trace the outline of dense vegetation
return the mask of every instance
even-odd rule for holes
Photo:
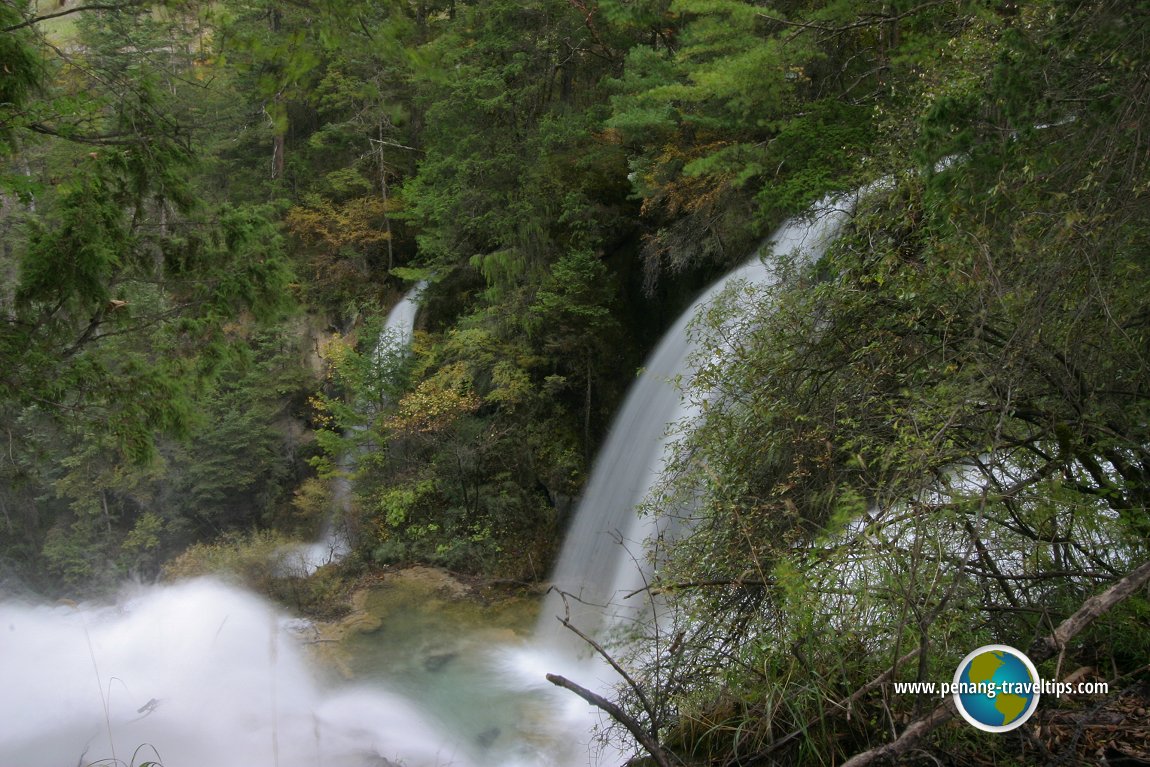
[[[1150,478],[1148,391],[1148,5],[1124,0],[412,0],[255,0],[43,6],[15,0],[0,5],[0,408],[6,433],[0,457],[0,566],[8,577],[47,592],[88,593],[133,573],[150,578],[181,551],[174,573],[239,562],[260,585],[284,596],[267,557],[287,536],[309,537],[336,507],[332,477],[351,474],[356,492],[342,519],[356,545],[347,570],[416,560],[503,578],[542,579],[594,451],[646,349],[700,285],[738,263],[781,221],[829,193],[869,186],[842,238],[818,264],[779,264],[780,283],[719,304],[694,327],[705,348],[685,396],[699,399],[706,418],[682,427],[672,466],[648,512],[691,516],[690,534],[656,553],[669,622],[639,629],[620,706],[653,737],[657,757],[701,764],[833,763],[894,738],[935,703],[894,695],[874,678],[946,680],[964,653],[991,640],[1029,647],[1095,594],[1147,561]],[[1009,737],[981,739],[956,726],[915,745],[927,761],[1079,760],[1134,753],[1130,740],[1099,741],[1090,723],[1123,715],[1124,692],[1145,681],[1147,601],[1144,587],[1062,647],[1047,676],[1086,666],[1113,682],[1110,700],[1071,703]],[[384,311],[417,279],[430,281],[412,351],[375,347]]]

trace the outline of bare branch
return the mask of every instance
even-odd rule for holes
[[[655,712],[642,689],[634,679],[608,654],[604,648],[572,624],[568,619],[557,618],[563,626],[574,633],[593,648],[627,683],[631,687],[643,708],[651,719],[653,726],[655,721]]]
[[[793,21],[776,17],[763,13],[757,13],[759,17],[787,26],[836,34],[855,29],[898,21],[933,7],[945,4],[949,0],[933,0],[896,15],[875,15],[874,17],[841,26],[835,27],[805,22]]]
[[[1028,657],[1036,663],[1053,656],[1062,650],[1068,641],[1084,629],[1097,618],[1150,582],[1150,562],[1147,562],[1123,578],[1101,594],[1096,595],[1087,600],[1079,610],[1065,620],[1057,627],[1052,635],[1035,641],[1027,651]]]
[[[1150,561],[1125,576],[1104,592],[1088,599],[1079,610],[1062,622],[1051,636],[1040,639],[1033,643],[1026,653],[1035,664],[1052,657],[1060,652],[1070,640],[1088,626],[1094,620],[1150,582]],[[921,738],[951,719],[956,713],[953,697],[948,697],[945,701],[934,708],[927,716],[913,722],[894,741],[857,754],[844,763],[841,767],[860,767],[902,755],[914,747]]]
[[[925,717],[910,724],[898,738],[888,744],[857,754],[842,765],[842,767],[860,767],[901,755],[914,747],[919,739],[954,717],[956,713],[953,697],[949,697],[934,709]]]
[[[584,700],[602,710],[627,729],[650,755],[659,767],[671,767],[666,755],[661,747],[644,729],[640,723],[626,713],[615,704],[599,695],[559,675],[547,673],[546,679],[553,684],[573,692]]]
[[[124,10],[145,4],[148,0],[126,0],[125,2],[110,4],[91,4],[79,6],[53,13],[33,17],[21,22],[4,28],[0,31],[8,33],[32,26],[44,21],[84,11],[100,10],[113,11]]]

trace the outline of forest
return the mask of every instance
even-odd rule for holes
[[[702,416],[672,425],[668,468],[636,513],[673,521],[682,534],[652,543],[648,591],[665,614],[603,644],[628,675],[612,698],[618,726],[603,737],[638,741],[636,765],[866,764],[1147,764],[1150,756],[1150,122],[1150,4],[1142,0],[212,0],[0,0],[0,582],[7,593],[95,599],[129,578],[151,581],[228,570],[294,611],[323,616],[357,577],[417,562],[488,580],[544,584],[611,420],[661,334],[707,284],[751,258],[784,220],[818,215],[835,195],[852,195],[854,211],[821,259],[777,258],[771,284],[737,284],[692,322],[696,373],[674,382]],[[1047,702],[1025,727],[983,737],[937,700],[892,694],[891,681],[949,680],[966,652],[997,641],[1027,650],[1043,676],[1108,681],[1109,695]],[[271,564],[276,548],[313,538],[333,512],[351,544],[347,559],[306,578],[286,577]],[[427,282],[410,350],[376,345],[387,311],[418,281]]]

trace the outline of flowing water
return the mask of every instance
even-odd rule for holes
[[[39,767],[160,761],[167,767],[436,767],[565,766],[620,763],[619,752],[596,754],[589,733],[601,717],[575,696],[546,684],[543,674],[557,671],[592,689],[606,691],[617,681],[606,665],[584,658],[554,618],[567,610],[561,598],[550,596],[535,619],[535,608],[501,611],[442,598],[440,591],[380,592],[372,609],[381,615],[378,629],[348,642],[356,686],[324,677],[304,655],[309,629],[241,590],[212,580],[133,589],[116,606],[0,604],[0,677],[6,694],[0,700],[0,766]],[[574,517],[554,575],[554,585],[567,594],[573,623],[594,636],[637,614],[620,597],[643,586],[644,541],[655,531],[654,522],[634,511],[662,472],[669,424],[698,416],[682,402],[675,378],[689,376],[688,361],[696,351],[686,333],[690,318],[735,280],[771,280],[770,257],[757,257],[706,291],[665,336],[631,390],[605,444]],[[805,259],[817,258],[851,206],[833,202],[805,219],[789,222],[773,237],[772,254],[801,250]],[[336,531],[316,546],[316,566],[339,556],[346,546]],[[409,337],[418,299],[409,294],[394,313]]]
[[[349,454],[341,457],[339,474],[332,480],[332,499],[337,511],[326,522],[319,538],[312,543],[289,547],[281,552],[279,566],[281,573],[300,577],[310,575],[322,566],[340,561],[351,551],[348,536],[340,523],[348,510],[351,497],[351,486],[348,478],[354,469],[355,455]],[[376,367],[382,369],[393,359],[406,355],[410,344],[420,299],[427,286],[426,281],[419,281],[390,310],[372,353]]]
[[[643,587],[650,572],[645,558],[646,542],[659,533],[659,520],[635,512],[663,472],[669,440],[669,427],[698,418],[698,408],[681,397],[678,381],[690,377],[690,358],[701,351],[691,338],[687,327],[703,308],[737,283],[769,284],[774,278],[773,266],[778,257],[792,255],[810,262],[820,257],[853,208],[853,198],[828,198],[812,208],[808,216],[786,222],[770,240],[765,253],[758,254],[708,288],[665,334],[630,390],[595,461],[593,472],[575,513],[552,578],[554,588],[542,610],[537,636],[542,644],[564,643],[563,628],[555,616],[570,615],[571,622],[590,635],[601,635],[614,624],[641,618],[642,606],[638,597],[627,598]]]
[[[79,764],[136,764],[157,760],[167,767],[380,767],[400,758],[411,767],[467,763],[440,737],[440,725],[403,697],[379,688],[333,687],[317,677],[285,618],[256,597],[218,582],[201,580],[168,586],[143,588],[128,594],[116,606],[70,605],[36,606],[7,603],[0,606],[0,673],[5,693],[0,699],[0,764],[13,767],[68,767]]]

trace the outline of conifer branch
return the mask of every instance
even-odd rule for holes
[[[31,17],[19,23],[5,27],[2,31],[8,33],[32,26],[41,22],[84,11],[118,11],[146,4],[147,0],[126,0],[126,2],[110,4],[91,4],[78,6],[58,12]]]

